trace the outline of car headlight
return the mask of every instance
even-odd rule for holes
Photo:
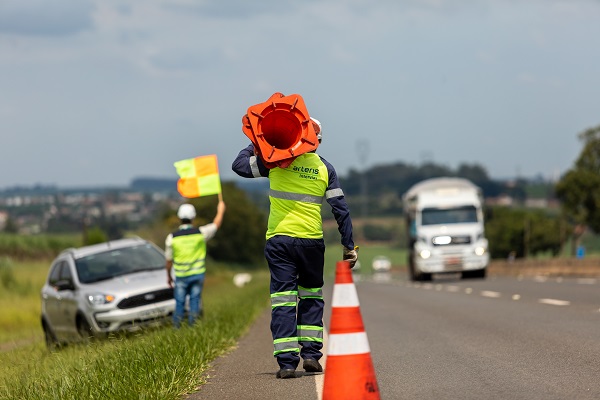
[[[95,293],[93,294],[89,294],[87,298],[90,304],[94,306],[108,304],[114,301],[115,297],[115,296],[108,294]]]
[[[429,250],[425,249],[426,250],[423,250],[419,253],[422,259],[427,259],[431,256],[431,252]]]
[[[483,247],[480,246],[475,248],[475,254],[479,256],[482,256],[484,253],[485,255],[486,249]]]

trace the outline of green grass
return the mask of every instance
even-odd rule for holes
[[[48,258],[54,257],[64,249],[71,247],[78,247],[82,245],[81,240],[81,236],[77,234],[52,234],[24,235],[4,233],[0,233],[0,254],[6,255],[17,259]]]
[[[9,341],[41,340],[43,336],[40,323],[41,302],[40,297],[40,291],[46,278],[50,261],[15,262],[4,256],[0,261],[0,343],[5,343]]]
[[[3,332],[21,332],[20,335],[8,334],[9,340],[0,351],[0,399],[105,399],[175,399],[195,390],[202,381],[210,362],[233,347],[259,313],[268,308],[268,273],[265,268],[260,271],[252,271],[253,281],[242,288],[235,287],[232,282],[234,272],[217,263],[210,263],[203,295],[205,314],[201,322],[195,326],[175,330],[170,325],[143,331],[134,335],[118,335],[107,340],[94,342],[88,345],[71,345],[56,352],[46,351],[39,319],[39,291],[47,273],[48,263],[14,263],[11,274],[14,287],[30,287],[17,302],[8,302],[7,290],[3,291],[1,316]],[[21,319],[21,313],[29,316]]]

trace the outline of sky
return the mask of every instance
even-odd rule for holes
[[[428,161],[454,168],[463,163],[483,165],[491,178],[536,177],[555,179],[572,167],[582,148],[578,133],[600,124],[600,0],[306,0],[227,0],[0,0],[0,187],[54,185],[61,187],[127,185],[137,177],[177,178],[173,162],[202,155],[217,154],[222,180],[234,179],[230,163],[249,141],[241,129],[241,118],[250,106],[266,101],[274,92],[302,95],[309,113],[323,123],[323,142],[317,151],[343,176],[350,171],[399,162],[418,165]]]

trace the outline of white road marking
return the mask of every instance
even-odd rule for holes
[[[580,278],[575,281],[579,284],[585,284],[592,285],[597,283],[597,279],[593,278]]]
[[[328,332],[327,328],[324,323],[323,338],[323,346],[322,350],[323,356],[319,361],[322,366],[325,372],[327,357],[327,352],[329,340]],[[324,373],[314,374],[315,383],[316,387],[317,397],[320,400],[322,400],[323,395],[324,379]]]
[[[539,299],[538,302],[544,304],[560,306],[566,306],[570,305],[570,301],[561,300],[553,299]]]
[[[420,287],[424,289],[434,289],[438,291],[445,289],[449,292],[458,292],[462,289],[458,286],[452,285],[447,285],[447,286],[438,284],[434,285],[430,283],[424,284],[415,284],[414,287]],[[538,303],[559,306],[568,306],[572,303],[570,301],[555,299],[544,298],[542,299],[538,299]],[[498,298],[502,297],[502,293],[494,291],[484,290],[480,292],[481,297],[494,298]],[[579,278],[576,283],[585,284],[596,284],[599,280],[595,278]],[[533,279],[539,282],[546,282],[549,278],[542,276],[538,276]],[[521,299],[521,294],[514,294],[510,297],[513,301],[517,301]],[[465,287],[464,292],[466,294],[472,294],[474,289]],[[562,280],[556,280],[559,282]],[[599,308],[597,312],[600,312]]]
[[[501,297],[501,293],[493,291],[481,291],[481,296],[486,297],[494,298],[498,298]]]

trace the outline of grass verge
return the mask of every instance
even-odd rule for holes
[[[203,375],[212,360],[230,350],[260,312],[268,308],[268,275],[265,271],[253,272],[253,281],[240,289],[232,284],[232,272],[224,271],[207,278],[203,298],[205,311],[203,320],[197,325],[176,330],[170,326],[144,331],[136,335],[119,336],[87,345],[72,345],[53,353],[47,351],[41,340],[0,354],[0,399],[173,399],[194,391],[202,383]]]

